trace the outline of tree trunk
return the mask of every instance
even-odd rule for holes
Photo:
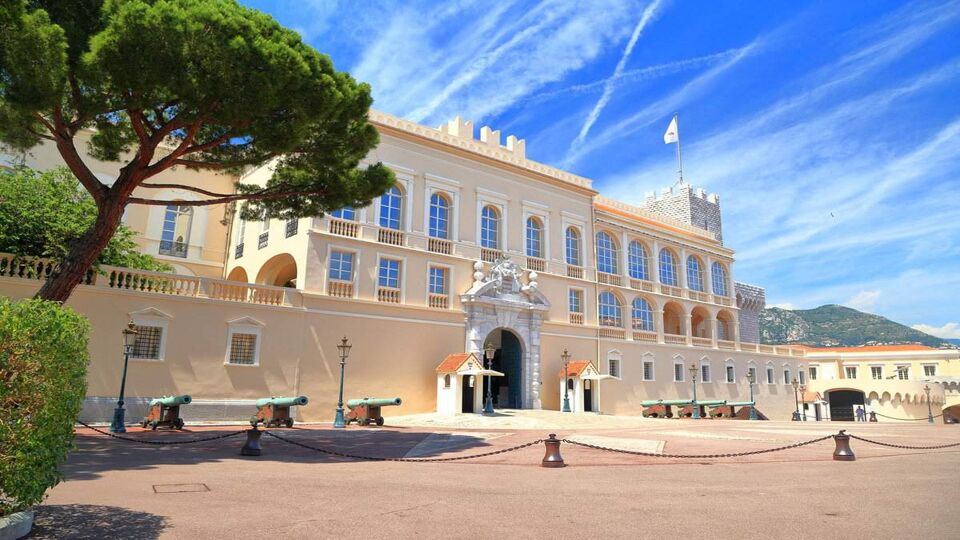
[[[97,218],[90,228],[72,244],[67,254],[36,295],[35,298],[60,302],[66,302],[74,290],[83,280],[89,270],[109,243],[120,224],[123,213],[124,204],[109,196],[100,206]]]

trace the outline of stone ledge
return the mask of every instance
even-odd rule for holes
[[[17,540],[29,534],[32,528],[34,519],[34,511],[30,509],[19,512],[17,512],[5,517],[0,517],[0,540]]]

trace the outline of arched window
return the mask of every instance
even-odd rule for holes
[[[689,289],[696,291],[703,291],[704,287],[702,271],[700,260],[697,257],[690,255],[687,260],[687,285]]]
[[[649,303],[645,298],[635,298],[632,303],[632,324],[634,330],[654,331],[653,312]]]
[[[543,226],[539,219],[534,217],[528,217],[526,224],[526,254],[530,257],[543,258]]]
[[[629,244],[628,251],[628,271],[631,278],[643,280],[649,280],[649,275],[647,269],[647,252],[643,244],[635,240]]]
[[[607,326],[622,327],[622,305],[619,299],[611,292],[603,292],[598,297],[600,321],[600,325]]]
[[[492,249],[499,249],[499,233],[500,215],[498,210],[490,204],[482,208],[481,217],[481,247]]]
[[[720,262],[714,262],[711,269],[712,279],[712,293],[718,295],[723,296],[727,296],[728,293],[727,288],[727,273],[725,268]]]
[[[355,210],[351,207],[347,206],[337,210],[331,213],[331,216],[340,219],[351,221],[355,220]]]
[[[566,264],[577,266],[582,266],[581,253],[581,240],[579,231],[573,227],[568,227],[565,234],[566,254]]]
[[[603,231],[596,234],[597,252],[597,267],[598,271],[610,274],[619,274],[618,261],[619,255],[617,246],[611,236]]]
[[[659,257],[660,275],[660,283],[670,286],[677,286],[678,283],[677,276],[676,260],[673,252],[665,248],[660,251]]]
[[[401,228],[400,222],[401,218],[402,202],[402,193],[398,186],[393,186],[382,195],[380,201],[380,226],[386,228],[397,230]]]
[[[449,235],[449,201],[445,196],[439,193],[434,193],[430,198],[430,202],[428,232],[429,236],[435,238],[448,239]]]
[[[169,205],[166,209],[159,249],[159,254],[184,258],[187,257],[189,239],[193,213],[193,209],[189,206]]]

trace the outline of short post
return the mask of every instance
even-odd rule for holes
[[[548,439],[544,440],[545,448],[545,454],[541,464],[542,467],[555,468],[565,467],[564,461],[560,453],[561,440],[557,439],[555,434],[549,434]]]
[[[838,434],[833,436],[835,441],[835,450],[833,454],[833,459],[840,461],[855,461],[855,455],[850,446],[850,435],[845,434],[845,430],[840,430]]]
[[[241,455],[246,456],[261,456],[262,450],[260,443],[262,432],[254,426],[253,428],[246,430],[247,438],[245,443],[241,449]]]
[[[876,415],[876,412],[872,411],[869,414],[869,422],[878,422]]]

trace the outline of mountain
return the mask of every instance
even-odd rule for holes
[[[830,304],[807,310],[789,310],[778,308],[765,308],[759,318],[761,342],[768,344],[801,344],[820,347],[874,345],[912,343],[917,343],[933,347],[938,347],[949,344],[946,340],[927,334],[877,315],[866,313],[843,306]]]

